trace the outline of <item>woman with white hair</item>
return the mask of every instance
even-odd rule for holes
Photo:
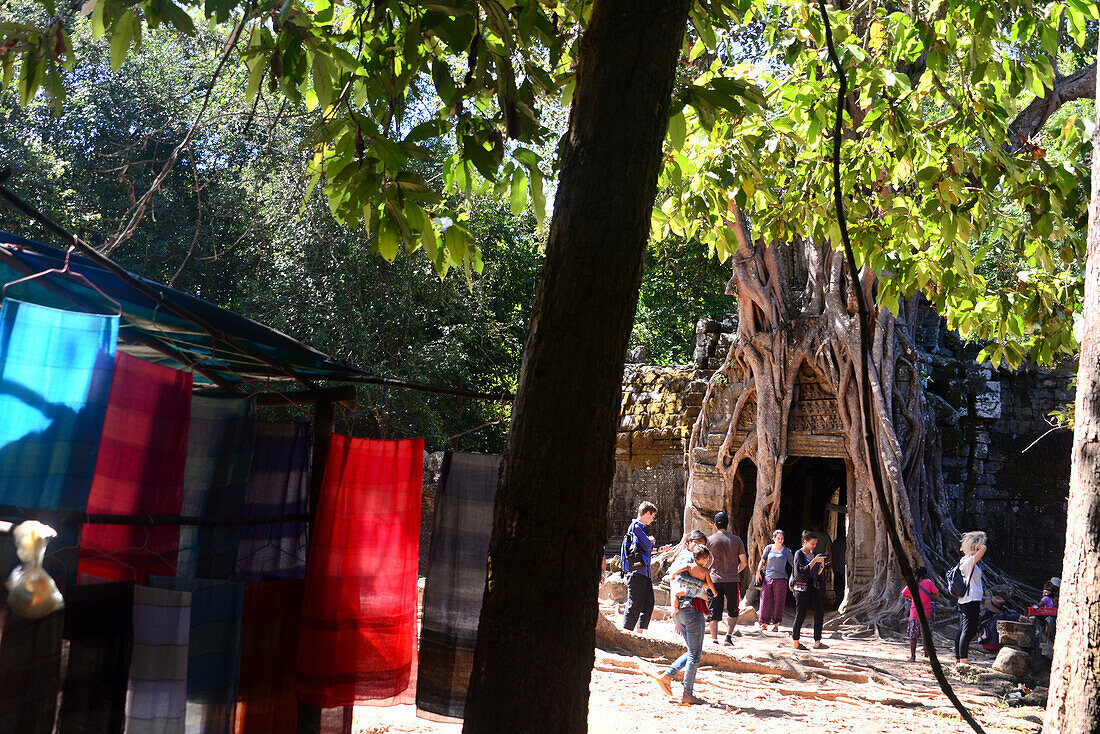
[[[968,666],[968,657],[969,645],[978,632],[981,607],[984,591],[981,567],[978,564],[986,552],[987,534],[979,530],[963,534],[961,541],[960,550],[964,554],[958,565],[961,575],[968,581],[966,594],[958,598],[960,614],[960,627],[956,641],[955,650],[956,666]]]

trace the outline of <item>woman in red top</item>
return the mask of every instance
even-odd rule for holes
[[[918,585],[926,617],[931,621],[933,598],[939,595],[939,591],[932,580],[928,578],[928,572],[925,567],[920,566],[914,569],[914,574],[918,581]],[[910,644],[910,662],[915,662],[917,644],[922,636],[916,604],[912,599],[909,588],[905,587],[902,592],[903,597],[911,600],[907,634]],[[923,655],[927,658],[927,647],[925,646]]]

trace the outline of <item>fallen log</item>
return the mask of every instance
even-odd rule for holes
[[[651,637],[641,636],[622,629],[601,614],[597,616],[596,635],[596,646],[602,650],[627,654],[645,658],[662,657],[669,660],[675,660],[687,649],[683,645]],[[736,657],[723,650],[705,649],[702,654],[700,664],[731,672],[769,674],[776,674],[796,680],[807,680],[811,674],[794,659],[771,654]]]

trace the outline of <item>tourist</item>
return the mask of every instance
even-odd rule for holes
[[[925,616],[931,622],[934,598],[939,595],[939,590],[930,578],[926,567],[920,565],[914,569],[914,575],[917,580]],[[908,586],[902,590],[902,597],[911,600],[907,633],[910,644],[910,662],[915,662],[917,644],[923,637],[920,625],[916,601],[912,599]],[[928,651],[926,643],[924,649],[924,657],[928,658]]]
[[[1004,596],[994,594],[991,598],[983,602],[979,618],[978,633],[974,641],[991,651],[999,650],[1001,646],[997,625],[998,621],[1027,621],[1026,615],[1022,617],[1019,613],[1010,609]]]
[[[693,694],[694,682],[701,656],[706,614],[701,610],[706,608],[702,601],[702,587],[711,585],[706,567],[711,555],[706,547],[707,536],[699,530],[692,530],[685,539],[685,549],[679,553],[670,570],[674,594],[683,590],[685,595],[699,594],[690,598],[691,603],[676,611],[673,618],[677,631],[683,636],[687,649],[663,674],[655,677],[656,682],[667,695],[673,695],[671,685],[673,678],[680,670],[684,671],[684,687],[681,702],[687,704],[700,704],[706,702]],[[692,579],[702,582],[697,584]]]
[[[651,556],[655,540],[647,531],[647,526],[653,522],[657,513],[657,507],[649,501],[645,501],[640,504],[637,515],[626,532],[621,549],[622,572],[627,579],[627,599],[624,616],[623,628],[645,634],[650,621],[654,605],[654,595],[651,576]],[[641,559],[645,564],[641,567],[631,571],[628,553],[633,542],[641,553]]]
[[[957,599],[960,613],[960,625],[956,640],[955,650],[956,666],[968,666],[969,645],[978,632],[979,620],[984,591],[982,570],[979,563],[986,552],[987,535],[980,531],[971,531],[962,536],[960,550],[964,554],[958,565],[963,578],[967,580],[967,593]]]
[[[710,577],[715,591],[709,598],[709,630],[712,641],[718,643],[718,626],[723,616],[723,607],[728,604],[728,623],[724,644],[731,645],[739,612],[740,590],[740,573],[747,565],[747,553],[742,539],[728,530],[728,516],[722,511],[713,516],[717,531],[707,538],[707,546],[711,552]]]
[[[821,641],[824,617],[823,604],[824,583],[823,572],[827,563],[827,555],[816,553],[817,537],[813,531],[806,530],[802,535],[803,547],[794,553],[794,571],[791,577],[791,587],[796,600],[796,614],[792,629],[792,649],[807,649],[799,642],[801,627],[810,608],[814,613],[814,643],[812,647],[816,649],[824,649],[828,647]]]
[[[1058,609],[1058,597],[1061,579],[1053,576],[1048,583],[1044,586],[1038,608],[1047,609]],[[1037,625],[1042,634],[1042,641],[1048,643],[1053,642],[1055,636],[1056,618],[1052,616],[1038,616],[1036,620]]]
[[[783,618],[788,586],[788,565],[793,569],[794,561],[792,551],[784,546],[784,532],[777,528],[773,533],[773,543],[766,546],[763,550],[761,559],[756,575],[756,581],[761,587],[758,623],[760,631],[764,631],[769,625],[773,631],[777,631]]]

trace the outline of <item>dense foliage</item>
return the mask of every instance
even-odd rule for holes
[[[540,255],[556,140],[572,90],[574,60],[589,4],[554,0],[425,0],[421,2],[205,2],[102,0],[55,7],[50,0],[12,1],[0,20],[0,61],[6,90],[0,153],[21,170],[19,188],[134,269],[274,324],[336,356],[381,374],[493,391],[513,388]],[[1096,41],[1096,6],[1083,0],[1036,6],[1018,0],[981,4],[939,1],[902,10],[883,2],[830,10],[854,92],[847,114],[844,186],[858,257],[883,274],[877,295],[884,306],[918,289],[965,335],[993,341],[985,354],[1015,364],[1025,357],[1045,363],[1074,350],[1090,132],[1084,102],[1059,109],[1020,139],[1019,113],[1087,61]],[[829,104],[835,82],[823,61],[822,26],[808,5],[792,0],[711,1],[695,5],[668,135],[667,164],[633,342],[647,346],[651,362],[687,362],[691,355],[693,322],[732,309],[722,289],[725,259],[735,247],[726,224],[734,200],[763,238],[838,241],[827,174]],[[446,407],[418,415],[421,398],[399,408],[444,436]],[[495,408],[467,406],[461,426],[493,416]],[[436,280],[454,266],[466,271],[464,279]],[[396,258],[401,247],[428,257]],[[5,220],[5,227],[27,233],[26,224]]]
[[[845,114],[842,191],[858,260],[880,274],[878,302],[896,311],[899,297],[921,291],[963,336],[992,342],[981,356],[1016,367],[1024,358],[1045,364],[1078,349],[1072,326],[1080,315],[1091,134],[1091,102],[1060,106],[1075,97],[1050,92],[1075,72],[1088,78],[1090,98],[1094,94],[1097,5],[1081,0],[1036,7],[1029,2],[969,3],[939,1],[900,8],[890,3],[856,4],[829,14],[851,90]],[[839,248],[840,235],[829,174],[836,79],[825,55],[822,20],[806,2],[755,3],[748,12],[765,19],[762,46],[730,50],[739,38],[722,29],[690,51],[702,69],[694,85],[721,88],[740,82],[757,84],[762,94],[745,99],[747,114],[728,116],[696,104],[671,119],[669,137],[673,149],[664,174],[669,191],[654,218],[661,233],[700,237],[722,260],[738,248],[727,222],[733,201],[754,226],[755,235],[769,242],[826,241]],[[1029,126],[1036,101],[1048,108]]]
[[[464,206],[464,226],[484,258],[483,272],[471,278],[440,278],[433,264],[421,258],[399,258],[387,264],[364,232],[338,223],[319,187],[306,196],[309,135],[321,112],[282,109],[263,100],[252,110],[246,101],[247,69],[242,65],[217,79],[205,116],[130,238],[111,255],[133,270],[272,325],[337,358],[381,376],[488,392],[514,392],[544,238],[533,215],[490,187],[449,197]],[[170,151],[180,144],[199,109],[226,36],[200,28],[192,37],[161,28],[145,34],[142,45],[116,72],[110,69],[110,44],[93,38],[89,22],[77,17],[68,35],[82,63],[64,76],[69,93],[61,116],[43,96],[22,105],[11,90],[0,95],[0,113],[10,123],[0,128],[0,163],[15,167],[14,189],[90,242],[103,244],[126,218],[134,201],[149,187]],[[720,294],[727,271],[696,243],[654,245],[647,268],[634,343],[646,346],[651,362],[689,362],[695,320],[728,310],[728,298]],[[499,404],[364,387],[359,412],[338,424],[361,435],[426,435],[430,448],[442,447],[447,437],[501,417]],[[430,144],[420,173],[442,195],[446,149]],[[11,210],[0,210],[0,229],[49,242],[51,235]],[[460,439],[461,448],[500,450],[507,424],[489,427]]]

